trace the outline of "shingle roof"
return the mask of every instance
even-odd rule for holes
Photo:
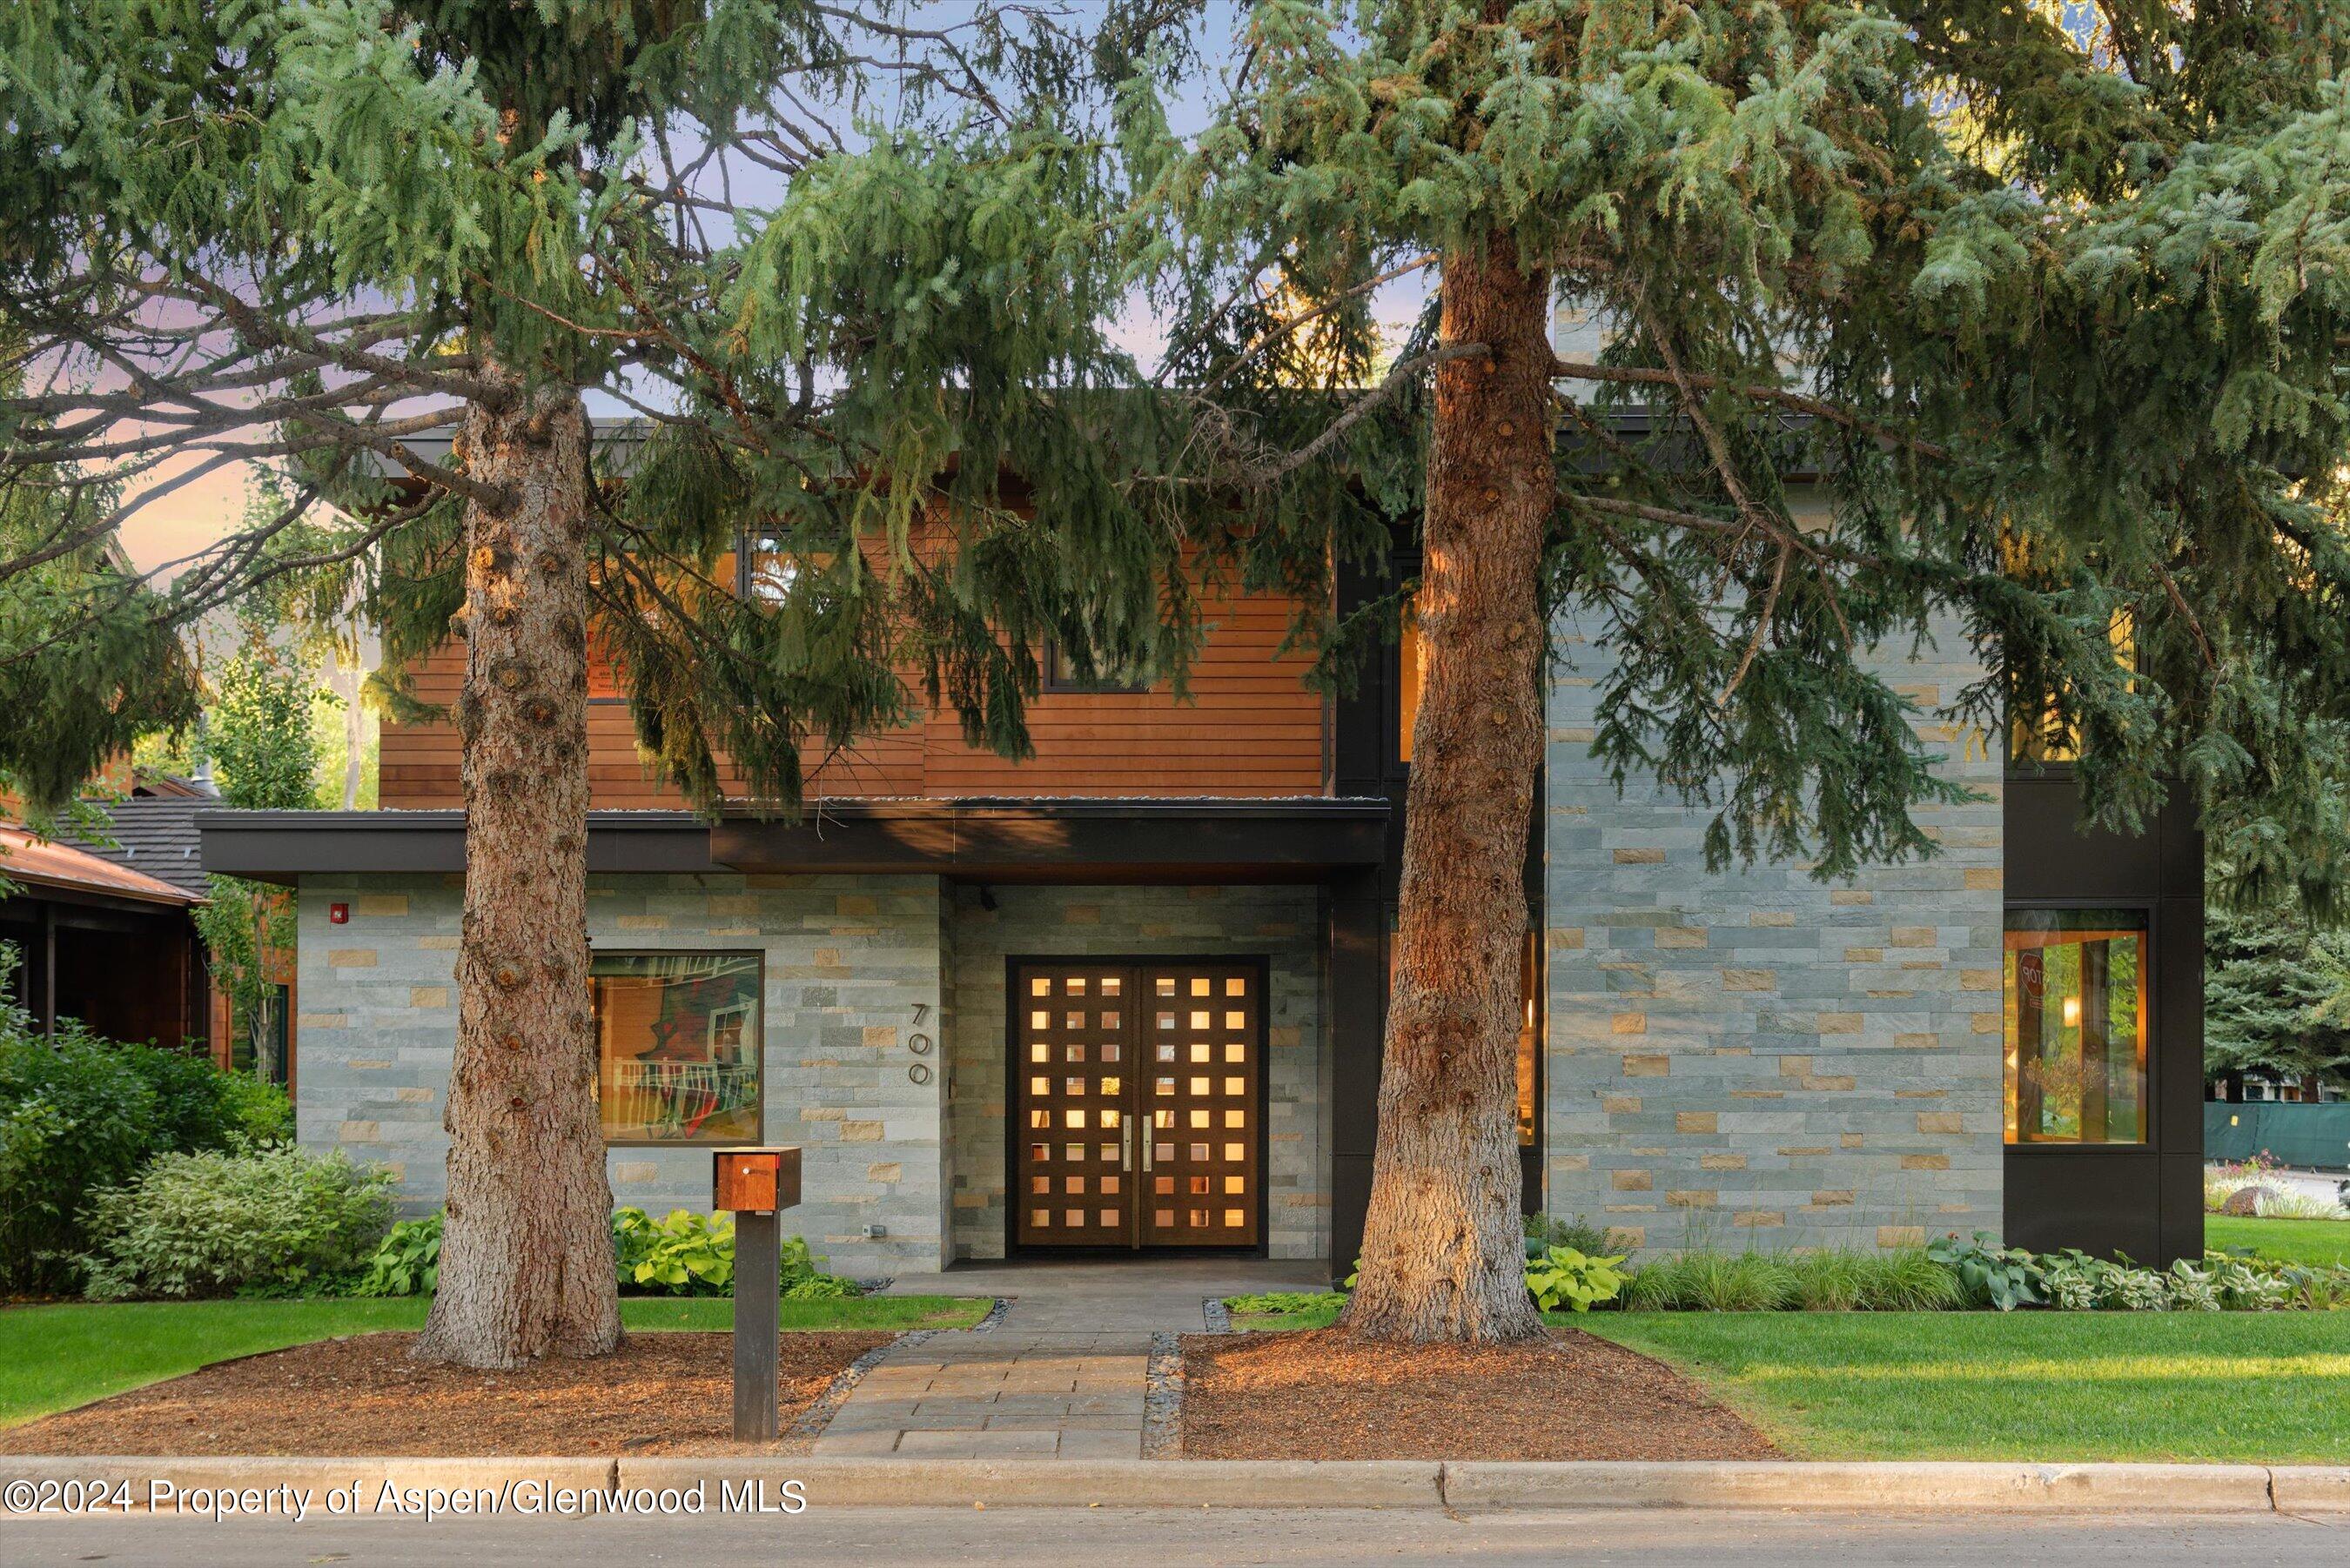
[[[207,794],[170,794],[135,797],[99,805],[111,820],[112,846],[62,835],[64,841],[87,853],[172,885],[200,898],[210,896],[194,816],[199,811],[219,809],[219,798]]]
[[[0,824],[0,876],[18,884],[71,888],[160,904],[182,906],[202,901],[202,895],[130,868],[126,864],[106,860],[81,847],[36,838],[23,827]]]

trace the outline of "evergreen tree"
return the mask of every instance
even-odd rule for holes
[[[2205,1070],[2209,1078],[2253,1072],[2313,1091],[2323,1081],[2350,1085],[2350,933],[2314,926],[2295,910],[2212,910],[2205,929]]]
[[[0,554],[0,594],[46,561],[102,545],[127,518],[228,463],[265,464],[284,502],[182,566],[161,596],[104,587],[39,607],[37,634],[0,651],[9,679],[33,680],[47,750],[11,750],[36,791],[59,797],[120,740],[100,712],[144,640],[243,597],[303,584],[318,607],[360,602],[383,626],[391,676],[456,630],[467,651],[459,728],[468,827],[444,1253],[420,1355],[490,1367],[609,1350],[619,1335],[585,976],[586,670],[591,644],[619,668],[642,742],[697,804],[715,805],[721,753],[776,811],[797,809],[803,755],[905,719],[921,685],[977,739],[1019,755],[1040,639],[1179,670],[1189,642],[1159,617],[1179,545],[1133,528],[1103,465],[1091,388],[1135,379],[1104,335],[1120,288],[1084,51],[1048,12],[1018,5],[622,0],[28,0],[0,14],[0,313],[22,342],[0,400],[0,482],[40,499],[44,526]],[[772,594],[736,597],[730,562],[749,535],[789,564]],[[586,411],[591,396],[642,414],[642,441],[598,443]]]
[[[1150,197],[1141,264],[1178,325],[1166,384],[1190,392],[1203,439],[1187,449],[1191,493],[1263,497],[1196,524],[1251,577],[1319,592],[1328,560],[1376,552],[1377,530],[1318,525],[1283,499],[1324,465],[1345,464],[1368,495],[1419,504],[1423,657],[1376,1165],[1359,1283],[1343,1322],[1373,1336],[1504,1339],[1540,1332],[1520,1281],[1512,1063],[1523,850],[1543,738],[1539,672],[1561,611],[1599,645],[1598,754],[1712,811],[1709,859],[1804,858],[1823,878],[1933,850],[1917,810],[1959,798],[1919,729],[1933,722],[2003,739],[2009,704],[2077,744],[2087,813],[2134,828],[2180,785],[2231,851],[2243,886],[2338,902],[2346,864],[2321,765],[2350,695],[2350,567],[2342,524],[2350,139],[2344,12],[2334,4],[1851,4],[1757,0],[1264,0],[1247,8],[1221,109],[1197,139],[1173,139],[1146,70],[1126,98],[1125,146]],[[1991,675],[1928,715],[1896,692],[1885,667],[1939,618],[1961,627]],[[1375,376],[1369,301],[1383,281],[1426,270],[1439,301],[1393,369]],[[1559,301],[1596,313],[1614,336],[1596,360],[1555,358],[1545,326]],[[1832,511],[1799,518],[1783,476],[1821,474]],[[1373,617],[1321,638],[1336,674]],[[1132,47],[1161,69],[1175,59],[1163,38]]]

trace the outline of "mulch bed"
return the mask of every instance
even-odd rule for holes
[[[0,1453],[68,1455],[155,1455],[470,1456],[757,1451],[732,1439],[732,1337],[724,1333],[660,1332],[632,1334],[610,1357],[551,1361],[514,1372],[486,1372],[416,1363],[406,1358],[413,1334],[382,1333],[320,1342],[224,1363],[0,1432]],[[863,1353],[897,1336],[871,1332],[794,1332],[781,1338],[779,1395],[783,1428],[824,1394],[833,1376]]]
[[[1324,1330],[1185,1336],[1181,1449],[1184,1459],[1764,1459],[1783,1457],[1762,1434],[1676,1372],[1651,1358],[1580,1332],[1562,1331],[1545,1342],[1502,1346],[1411,1345],[1366,1341],[1335,1327]]]

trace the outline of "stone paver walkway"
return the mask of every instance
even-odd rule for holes
[[[1327,1277],[1321,1264],[1253,1261],[1151,1259],[1082,1264],[1053,1263],[958,1270],[939,1278],[900,1282],[899,1289],[1003,1296],[1010,1303],[1003,1317],[988,1331],[944,1331],[892,1350],[858,1382],[812,1445],[814,1453],[948,1458],[1137,1459],[1142,1457],[1150,1354],[1154,1335],[1203,1331],[1205,1300],[1240,1292],[1321,1288]]]

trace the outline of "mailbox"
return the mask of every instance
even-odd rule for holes
[[[801,1150],[796,1147],[725,1147],[713,1151],[713,1208],[721,1211],[770,1213],[797,1205],[801,1196]]]

